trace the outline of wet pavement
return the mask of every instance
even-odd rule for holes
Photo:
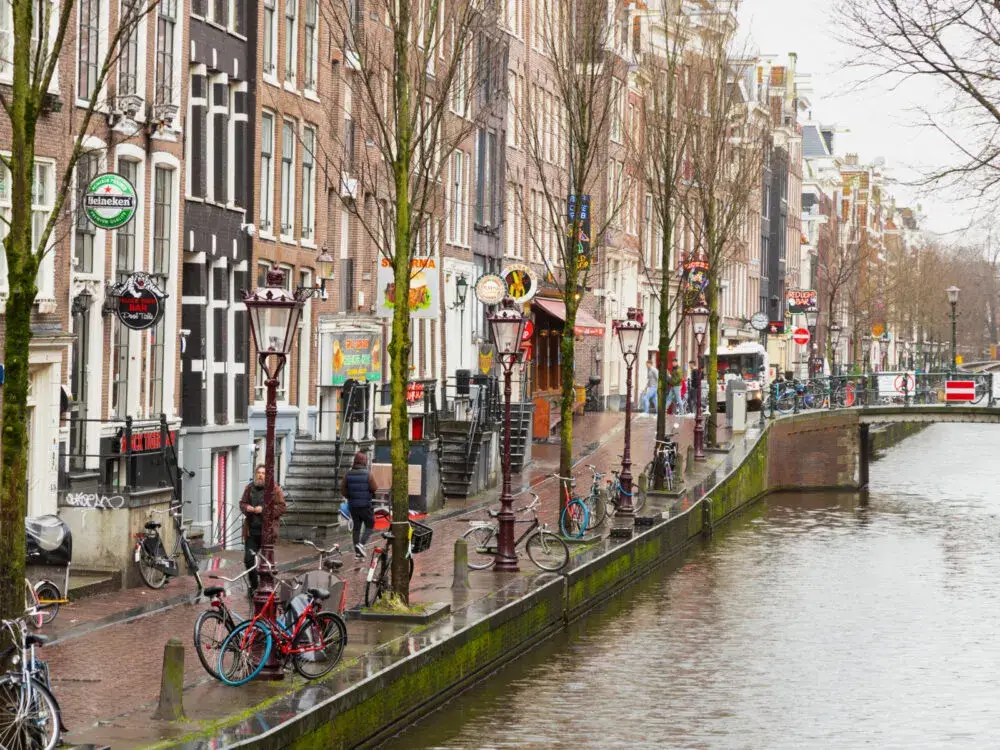
[[[281,698],[270,710],[255,712],[234,731],[234,735],[252,736],[357,681],[374,674],[392,662],[429,645],[484,614],[480,609],[517,598],[540,577],[525,557],[519,577],[486,572],[470,572],[472,590],[452,592],[453,542],[469,528],[466,518],[486,518],[483,509],[499,495],[494,491],[460,502],[452,502],[428,520],[435,532],[431,550],[416,556],[410,597],[414,603],[449,602],[454,615],[421,630],[419,636],[406,636],[414,626],[348,620],[349,641],[342,665],[325,680],[307,686],[297,675],[279,683],[256,682],[240,688],[227,687],[206,676],[192,647],[193,622],[206,605],[190,603],[194,583],[187,579],[172,582],[165,591],[132,590],[78,602],[62,611],[52,630],[62,640],[44,649],[53,675],[53,687],[64,711],[70,744],[108,744],[115,748],[140,746],[168,737],[180,737],[268,699]],[[615,413],[586,415],[575,427],[577,492],[585,492],[590,482],[589,462],[603,469],[619,466],[622,447],[622,415]],[[189,722],[176,725],[150,721],[158,693],[162,645],[172,636],[180,636],[185,644],[185,709]],[[513,482],[523,497],[527,487],[541,496],[540,518],[554,528],[558,505],[558,485],[548,477],[558,469],[558,444],[533,445],[533,464]],[[719,478],[709,475],[713,467],[737,461],[742,449],[726,455],[712,454],[708,463],[698,465],[697,489],[668,503],[676,512],[688,506]],[[633,458],[638,472],[651,458],[656,419],[641,416],[633,422]],[[358,604],[363,596],[365,565],[346,554],[340,575],[348,582],[348,608]],[[149,600],[144,606],[156,610],[156,600],[168,608],[112,624],[114,607],[135,606],[136,597]],[[278,552],[278,564],[313,558],[302,545],[282,544]],[[682,420],[679,441],[683,452],[692,441],[693,419]],[[219,562],[240,565],[241,553],[234,550]],[[238,610],[246,609],[246,599],[238,592],[231,597]],[[572,552],[587,557],[598,552],[575,547]],[[133,654],[134,664],[124,661],[119,656]],[[165,604],[183,599],[184,604]]]

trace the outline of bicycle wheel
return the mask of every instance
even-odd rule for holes
[[[220,650],[217,671],[219,678],[228,685],[237,686],[247,683],[259,674],[270,657],[272,646],[272,635],[268,627],[262,623],[248,620],[236,627],[226,638]]]
[[[588,512],[584,504],[578,499],[574,499],[567,504],[562,513],[560,520],[560,525],[563,535],[569,538],[582,538],[586,530],[588,521]]]
[[[139,573],[146,585],[153,589],[159,589],[164,587],[167,581],[167,575],[161,570],[155,567],[155,558],[147,550],[146,540],[142,540],[138,545],[138,551],[139,555],[136,561]],[[157,546],[162,550],[162,546],[157,538]]]
[[[390,587],[391,555],[387,553],[380,558],[373,577],[370,580],[366,581],[364,603],[366,607],[370,607],[374,605]]]
[[[540,529],[530,536],[526,543],[526,552],[533,563],[542,570],[553,572],[558,571],[565,567],[569,559],[569,549],[565,542],[557,535],[549,531]]]
[[[26,577],[24,582],[25,590],[25,611],[33,610],[37,613],[25,618],[29,625],[34,628],[40,628],[43,623],[43,616],[41,612],[38,608],[38,597],[36,592],[29,580]]]
[[[346,625],[339,616],[331,612],[320,612],[315,615],[315,619],[305,623],[293,639],[292,649],[313,649],[300,653],[294,653],[292,659],[295,670],[306,679],[316,679],[328,673],[340,661],[347,639]]]
[[[222,646],[226,638],[231,631],[224,616],[218,611],[212,609],[201,613],[194,626],[194,644],[199,660],[208,674],[217,679],[221,679],[217,669]]]
[[[49,581],[39,581],[34,588],[38,602],[37,607],[41,614],[42,625],[46,625],[54,620],[59,611],[62,594],[56,585]]]
[[[784,391],[779,397],[776,404],[776,409],[779,414],[788,414],[794,411],[795,403],[795,394],[791,391]]]
[[[592,490],[590,494],[584,498],[580,498],[585,504],[588,514],[588,522],[586,527],[588,531],[596,528],[602,524],[606,517],[606,506],[603,498],[599,490]]]
[[[469,529],[462,536],[468,543],[469,552],[468,567],[474,570],[483,570],[492,567],[496,560],[494,553],[480,552],[478,550],[491,548],[491,544],[494,540],[496,531],[493,526],[477,526]]]
[[[7,750],[51,750],[59,744],[61,723],[59,707],[49,690],[37,680],[31,679],[30,684],[25,684],[19,675],[6,675],[0,679],[0,748]]]

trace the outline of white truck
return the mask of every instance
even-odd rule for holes
[[[742,378],[747,388],[747,409],[760,409],[766,388],[769,369],[769,362],[766,350],[759,342],[744,342],[735,347],[726,347],[718,349],[718,377],[717,400],[720,412],[724,410],[726,401],[726,383],[733,378]]]

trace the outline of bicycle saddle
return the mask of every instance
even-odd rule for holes
[[[330,593],[327,589],[317,588],[309,588],[306,592],[316,600],[324,600],[330,597]]]
[[[385,539],[389,541],[393,541],[394,537],[391,532],[383,531],[382,533],[381,531],[381,536]]]
[[[214,597],[223,594],[225,591],[224,587],[220,586],[210,586],[203,589],[203,595],[207,597]]]
[[[489,516],[493,518],[497,518],[499,516],[500,512],[499,510],[494,510],[490,509],[487,511]]]
[[[146,522],[144,527],[149,530],[154,530],[160,528],[162,524],[158,522],[149,521],[151,522]]]
[[[49,639],[48,637],[41,635],[32,633],[28,633],[25,638],[25,643],[26,647],[37,645],[41,646],[47,643]]]

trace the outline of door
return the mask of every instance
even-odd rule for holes
[[[220,451],[212,453],[212,466],[213,472],[211,486],[212,542],[226,548],[228,543],[227,531],[229,512],[228,472],[229,466],[229,451]]]

